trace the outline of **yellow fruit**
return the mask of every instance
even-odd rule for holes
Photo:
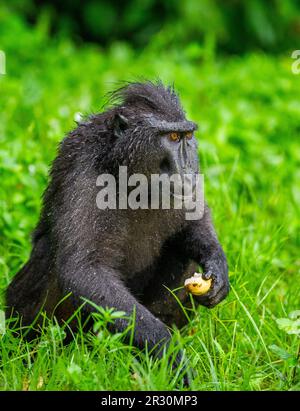
[[[185,285],[186,290],[194,295],[199,296],[206,294],[210,289],[211,287],[212,281],[211,279],[205,280],[203,279],[201,274],[200,273],[196,273],[191,277],[185,280],[184,287]]]

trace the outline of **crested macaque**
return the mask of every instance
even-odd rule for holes
[[[128,176],[139,173],[149,177],[153,174],[180,175],[189,174],[193,185],[194,179],[199,173],[199,162],[197,152],[197,143],[194,133],[197,127],[195,123],[187,120],[178,96],[172,87],[166,87],[160,82],[147,81],[127,84],[114,92],[112,104],[106,111],[92,116],[78,124],[77,128],[64,138],[52,166],[49,185],[44,194],[42,211],[32,239],[32,251],[28,261],[13,279],[7,290],[6,296],[7,314],[18,313],[23,325],[29,325],[34,321],[39,312],[44,311],[49,317],[54,316],[61,322],[66,321],[85,299],[91,301],[98,306],[111,307],[131,315],[135,309],[135,320],[134,345],[143,348],[146,344],[151,348],[168,343],[170,336],[168,325],[184,326],[186,318],[178,302],[168,290],[183,286],[185,280],[201,267],[204,279],[212,278],[212,287],[206,295],[194,298],[195,302],[210,308],[221,302],[229,292],[228,270],[225,256],[214,229],[206,202],[200,219],[186,220],[185,208],[133,209],[129,208],[99,209],[95,203],[99,189],[96,184],[98,175],[107,174],[115,176],[118,184],[119,166],[127,166]],[[121,318],[116,320],[112,327],[112,332],[123,332],[128,324],[128,320]],[[95,311],[95,307],[87,303],[82,306],[82,315],[88,316]],[[178,295],[183,304],[189,304],[190,297],[183,288]]]

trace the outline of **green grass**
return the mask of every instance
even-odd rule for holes
[[[161,50],[155,39],[144,51],[137,53],[124,44],[116,44],[106,51],[87,45],[76,46],[65,38],[49,39],[47,32],[47,19],[41,19],[37,27],[28,29],[20,20],[3,9],[0,19],[0,48],[6,52],[7,74],[0,77],[0,207],[0,290],[4,291],[12,277],[27,259],[30,252],[30,234],[38,219],[42,193],[47,183],[48,168],[55,155],[57,145],[67,131],[75,126],[76,113],[98,112],[104,103],[103,94],[115,87],[117,81],[143,77],[152,79],[158,76],[167,82],[175,82],[189,117],[199,123],[198,140],[202,171],[205,175],[206,197],[213,211],[214,220],[222,244],[228,257],[232,290],[227,300],[213,310],[197,309],[186,329],[174,332],[174,341],[179,341],[196,373],[191,383],[194,390],[299,390],[299,321],[294,320],[292,329],[283,328],[277,320],[300,308],[299,294],[300,162],[300,76],[292,75],[289,54],[277,58],[257,53],[242,57],[220,58],[208,49]],[[0,390],[31,390],[173,389],[180,387],[169,371],[168,354],[160,361],[155,362],[148,356],[122,343],[122,335],[110,335],[102,322],[97,336],[79,333],[69,345],[63,346],[63,331],[55,324],[46,325],[41,340],[29,343],[14,337],[9,329],[0,338]]]

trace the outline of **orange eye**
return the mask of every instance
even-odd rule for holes
[[[170,133],[169,137],[171,141],[176,142],[178,142],[180,139],[179,133],[175,132],[171,132],[173,133]]]
[[[185,135],[186,138],[190,140],[191,139],[193,138],[193,133],[191,132],[187,132]]]

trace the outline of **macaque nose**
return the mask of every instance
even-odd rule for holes
[[[182,172],[186,174],[195,172],[195,170],[193,170],[193,156],[192,154],[194,153],[189,146],[187,141],[184,137],[181,141],[181,142],[178,154],[179,159]]]

